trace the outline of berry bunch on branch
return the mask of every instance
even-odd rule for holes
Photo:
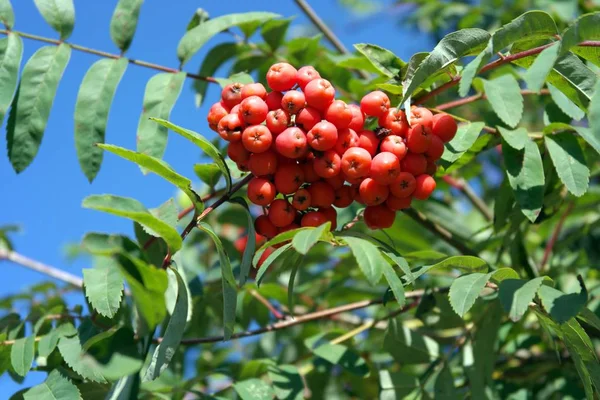
[[[223,89],[220,101],[212,105],[207,118],[210,127],[228,142],[228,156],[244,171],[250,171],[255,177],[248,183],[248,198],[255,204],[263,207],[266,213],[255,220],[256,231],[267,238],[298,227],[317,226],[329,221],[335,230],[337,217],[336,208],[346,208],[355,201],[366,206],[363,220],[370,229],[388,228],[393,224],[396,211],[409,208],[413,199],[426,201],[435,189],[436,162],[444,153],[444,144],[453,138],[458,128],[454,119],[446,114],[434,114],[426,108],[413,106],[409,111],[391,107],[389,97],[379,90],[366,94],[358,105],[335,99],[336,90],[312,65],[297,69],[287,63],[278,63],[271,66],[266,76],[271,93],[260,83],[245,84],[231,83]]]

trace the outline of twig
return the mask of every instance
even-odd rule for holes
[[[443,177],[444,181],[454,188],[462,192],[476,209],[482,214],[487,221],[493,221],[493,214],[483,200],[474,192],[473,188],[469,185],[467,181],[463,179],[456,179],[451,176],[447,175]]]
[[[31,259],[13,251],[2,249],[0,249],[0,260],[3,259],[8,260],[25,267],[59,280],[80,288],[83,288],[83,279],[77,276],[67,272]]]
[[[478,93],[478,94],[466,97],[456,100],[441,104],[435,107],[436,109],[441,111],[457,107],[477,101],[483,99],[487,99],[487,95],[483,93]],[[550,93],[548,89],[543,89],[538,92],[530,90],[521,90],[521,95],[547,95]]]
[[[231,187],[230,191],[221,197],[210,206],[205,209],[198,217],[198,221],[200,221],[217,208],[231,198],[231,196],[252,180],[253,176],[252,174],[248,174],[248,175]]]
[[[263,296],[257,291],[254,289],[250,289],[249,292],[254,298],[262,304],[272,313],[275,318],[281,320],[285,318],[285,316],[280,312]]]
[[[559,236],[567,217],[572,211],[574,207],[575,203],[571,202],[565,211],[562,215],[554,230],[552,235],[545,248],[542,259],[540,265],[539,271],[542,272],[545,268],[549,260],[553,250],[553,248]]]
[[[75,44],[64,42],[60,40],[45,37],[23,32],[5,29],[0,29],[0,34],[8,35],[11,32],[25,38],[54,45],[58,46],[63,43],[67,44],[74,50],[106,58],[115,59],[119,59],[123,57],[119,54],[115,54],[102,51]],[[132,64],[164,72],[173,73],[178,73],[181,72],[177,69],[164,66],[140,60],[130,59],[128,57],[127,61]],[[213,83],[217,83],[216,79],[212,77],[202,76],[188,72],[186,72],[186,76],[191,79],[200,80]]]

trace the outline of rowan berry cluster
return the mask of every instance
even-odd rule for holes
[[[396,211],[410,207],[412,199],[426,200],[437,186],[434,177],[436,162],[442,155],[445,143],[454,137],[457,127],[455,121],[446,114],[433,114],[428,109],[414,106],[410,109],[410,126],[405,111],[390,106],[390,99],[381,91],[373,91],[364,96],[358,106],[335,99],[335,89],[313,66],[305,66],[297,70],[289,63],[278,63],[271,66],[265,77],[271,92],[259,83],[246,84],[234,83],[223,88],[221,101],[212,105],[207,117],[210,127],[228,142],[228,156],[244,171],[250,171],[255,177],[248,183],[248,196],[251,202],[263,207],[266,213],[255,220],[256,231],[268,239],[283,231],[305,226],[317,226],[329,220],[335,230],[337,216],[335,208],[349,207],[355,200],[365,206],[364,221],[373,230],[392,226]],[[374,130],[365,129],[365,124],[377,120],[377,126]]]

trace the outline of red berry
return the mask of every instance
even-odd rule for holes
[[[364,115],[361,110],[359,106],[354,104],[347,105],[351,110],[353,116],[348,128],[354,130],[355,132],[359,132],[363,130],[364,122]]]
[[[377,153],[377,149],[379,145],[379,140],[373,131],[365,130],[359,133],[359,141],[358,146],[367,150],[372,157]]]
[[[277,135],[285,130],[288,126],[290,122],[290,117],[288,113],[281,109],[269,111],[266,117],[266,125],[273,135]]]
[[[217,133],[218,133],[220,137],[227,141],[233,142],[241,140],[242,132],[245,125],[237,113],[233,114],[229,114],[225,116],[219,121]]]
[[[297,190],[293,197],[292,204],[293,207],[300,211],[303,211],[307,209],[311,206],[311,196],[309,191],[301,188]]]
[[[273,110],[280,109],[281,107],[281,101],[284,95],[280,92],[274,91],[268,93],[265,100],[269,110]]]
[[[262,265],[270,255],[274,252],[274,248],[273,247],[269,247],[264,250],[259,259],[256,266],[259,269]],[[251,275],[250,275],[253,280],[256,276],[256,269],[251,269]],[[252,275],[253,273],[254,275],[253,277]]]
[[[277,227],[284,227],[293,223],[296,216],[296,210],[291,206],[287,200],[283,199],[275,199],[271,204],[268,210],[268,217],[272,224]]]
[[[430,110],[422,107],[418,107],[412,106],[411,111],[410,125],[413,126],[418,124],[431,129],[433,121],[433,115]]]
[[[408,132],[409,126],[404,111],[396,108],[390,108],[383,116],[379,118],[379,126],[390,130],[392,134],[400,136],[405,137]]]
[[[254,177],[248,184],[248,188],[247,191],[249,200],[253,203],[261,206],[265,206],[271,203],[274,199],[276,195],[276,190],[275,185],[271,182],[263,178]]]
[[[298,91],[289,91],[283,95],[281,105],[282,109],[286,111],[291,114],[296,114],[305,107],[305,96],[302,92]]]
[[[305,182],[310,183],[320,180],[320,178],[317,174],[314,168],[314,160],[310,159],[312,160],[306,160],[301,166],[303,170],[304,174],[304,178]]]
[[[389,190],[388,186],[377,183],[374,179],[370,178],[365,178],[362,182],[359,187],[359,191],[361,199],[367,206],[371,205],[375,205],[383,203],[387,198],[389,194]]]
[[[339,175],[341,168],[341,159],[338,153],[333,150],[329,150],[324,152],[321,156],[316,157],[313,163],[314,170],[320,177],[325,178],[330,178]]]
[[[295,121],[296,125],[306,131],[310,131],[316,124],[322,120],[321,115],[318,110],[311,107],[304,107],[296,116]]]
[[[234,246],[238,252],[243,253],[247,245],[248,239],[248,235],[244,235],[239,238],[234,242]],[[266,242],[266,238],[262,235],[261,235],[257,233],[255,235],[255,242],[257,247],[260,246]]]
[[[330,208],[323,208],[319,209],[319,212],[323,213],[328,221],[331,223],[331,230],[335,230],[337,227],[337,211],[332,207],[328,207]]]
[[[428,159],[427,162],[426,174],[433,176],[436,172],[437,170],[437,166],[433,160]]]
[[[347,149],[353,147],[357,147],[359,143],[359,137],[357,133],[353,130],[349,128],[338,130],[338,138],[334,150],[338,152],[338,154],[343,155]]]
[[[245,148],[249,151],[253,153],[261,153],[266,151],[270,148],[273,139],[271,133],[268,128],[264,125],[255,125],[247,127],[243,132],[242,137],[242,142]]]
[[[428,159],[435,160],[440,159],[445,150],[443,141],[438,136],[434,135],[430,135],[430,145],[428,149],[425,153]]]
[[[275,141],[277,153],[289,158],[299,158],[305,155],[308,147],[307,142],[307,138],[304,132],[300,129],[296,127],[288,128],[277,136]]]
[[[409,150],[414,153],[425,153],[429,149],[431,141],[430,135],[427,128],[422,125],[418,124],[412,126],[407,135],[406,143]]]
[[[352,187],[345,185],[335,191],[335,200],[333,205],[339,208],[344,208],[350,206],[354,200],[352,192]]]
[[[296,192],[304,182],[304,173],[302,167],[296,164],[287,164],[279,167],[275,173],[274,179],[275,185],[278,191],[283,194],[290,194]]]
[[[245,163],[249,161],[250,156],[250,152],[246,149],[241,141],[235,142],[230,142],[227,149],[227,154],[231,160],[237,163]]]
[[[316,227],[321,225],[327,222],[328,220],[324,213],[317,211],[310,211],[303,216],[301,222],[301,227]]]
[[[427,166],[427,160],[423,154],[419,154],[413,153],[409,151],[401,162],[401,170],[405,172],[411,173],[412,175],[417,176],[425,173]]]
[[[347,150],[342,157],[342,170],[348,178],[360,178],[368,175],[370,171],[371,160],[371,156],[368,151],[360,147],[354,147]]]
[[[360,105],[361,110],[364,114],[378,118],[383,116],[387,112],[390,107],[390,101],[387,95],[381,91],[373,91],[364,96],[361,100]]]
[[[366,206],[364,213],[364,220],[367,226],[371,229],[385,229],[390,227],[393,225],[396,215],[394,211],[393,211],[385,205]]]
[[[270,239],[278,234],[278,229],[270,220],[266,215],[261,215],[255,219],[254,225],[256,232],[265,237]]]
[[[382,185],[389,185],[397,180],[400,173],[400,161],[392,152],[381,152],[372,159],[370,170],[370,177],[374,179],[378,183]]]
[[[310,66],[304,66],[297,70],[296,80],[300,88],[304,90],[307,84],[312,80],[320,78],[320,74],[318,72],[314,67]]]
[[[407,197],[401,198],[396,196],[392,194],[390,194],[386,200],[385,205],[390,209],[394,211],[404,210],[402,209],[410,208],[412,199],[412,197]]]
[[[456,133],[457,129],[457,125],[455,121],[451,116],[447,114],[441,113],[433,116],[432,121],[432,133],[440,138],[445,143],[450,142],[454,137]]]
[[[326,120],[330,122],[338,129],[342,129],[347,128],[352,120],[353,116],[352,111],[344,101],[338,100],[334,100],[328,107],[325,112],[324,116]]]
[[[321,151],[332,149],[335,145],[337,141],[338,137],[338,133],[336,127],[330,122],[326,121],[322,121],[318,123],[308,132],[307,137],[308,143],[313,149]]]
[[[268,112],[268,107],[264,100],[257,96],[252,96],[243,100],[240,104],[239,114],[246,124],[251,125],[262,124],[260,123],[264,122]]]
[[[323,181],[317,181],[308,186],[307,189],[311,195],[311,207],[327,208],[332,206],[332,205],[335,200],[335,191],[330,185]]]
[[[335,95],[335,90],[329,81],[319,78],[317,78],[309,82],[304,89],[307,104],[312,107],[318,110],[325,110],[334,99]]]
[[[344,186],[345,178],[342,173],[338,173],[338,174],[332,177],[328,178],[325,179],[326,182],[336,190]],[[340,165],[341,163],[341,158],[340,160]]]
[[[380,147],[380,152],[390,152],[394,154],[400,161],[404,158],[407,152],[407,148],[403,138],[399,136],[395,135],[389,135],[384,138],[381,142]]]
[[[406,198],[411,196],[415,189],[416,183],[415,177],[411,174],[407,172],[401,172],[398,176],[397,181],[390,185],[390,191],[393,196],[400,198]]]
[[[264,86],[260,83],[251,83],[243,86],[241,90],[241,98],[242,100],[252,96],[257,96],[264,100],[266,100],[267,92]]]
[[[233,83],[225,86],[221,93],[221,99],[225,107],[231,109],[242,101],[241,94],[244,85],[240,83]]]
[[[270,67],[266,75],[266,79],[269,86],[272,90],[277,91],[286,91],[292,89],[296,84],[296,78],[297,70],[291,65],[287,63],[276,63]]]
[[[276,153],[271,150],[268,150],[263,153],[251,154],[248,161],[248,168],[254,176],[264,176],[274,174],[277,168],[278,164],[278,159]]]
[[[436,183],[435,179],[431,176],[426,174],[423,174],[416,177],[416,181],[414,193],[413,192],[413,197],[420,200],[425,200],[432,194],[436,187]]]
[[[222,118],[228,114],[227,109],[219,102],[213,104],[209,110],[207,117],[207,120],[210,128],[216,132],[218,132],[218,124]]]

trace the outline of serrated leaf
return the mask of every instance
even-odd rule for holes
[[[528,89],[537,92],[539,92],[543,86],[549,73],[551,72],[558,57],[561,45],[557,43],[543,50],[534,61],[524,75],[524,79],[527,84]]]
[[[155,157],[137,152],[113,145],[105,144],[101,144],[97,147],[117,155],[136,164],[149,172],[152,172],[166,180],[174,185],[185,193],[195,207],[197,214],[203,211],[204,205],[200,197],[193,191],[191,186],[192,182],[187,178],[175,172],[169,164]]]
[[[560,57],[555,64],[553,71],[548,77],[548,81],[560,90],[572,101],[582,109],[586,109],[593,94],[593,90],[597,80],[596,74],[592,71],[574,54],[569,53]]]
[[[383,347],[385,351],[389,352],[396,361],[407,365],[427,363],[431,362],[439,357],[440,353],[440,348],[438,343],[430,337],[422,335],[413,330],[411,330],[405,326],[400,318],[391,319],[385,336]]]
[[[212,76],[223,63],[235,56],[240,49],[239,44],[232,42],[219,43],[211,49],[204,58],[199,68],[198,75],[203,76]],[[194,85],[196,93],[196,106],[200,107],[203,103],[209,83],[204,80],[195,80]]]
[[[475,142],[484,125],[482,121],[460,125],[454,138],[449,142],[445,144],[445,149],[441,159],[441,164],[444,168],[448,168],[453,163],[461,157]]]
[[[449,296],[450,303],[453,309],[460,317],[464,317],[466,314],[474,304],[479,295],[491,277],[492,273],[485,274],[479,273],[474,273],[456,278],[450,287]]]
[[[564,54],[580,43],[587,40],[596,40],[600,39],[600,12],[595,12],[581,16],[565,29],[562,35],[562,53]]]
[[[415,279],[407,261],[405,258],[393,253],[390,251],[385,251],[382,253],[401,269],[405,276],[408,281],[406,282],[413,282]],[[420,258],[426,255],[421,253],[413,253],[415,252],[404,255],[408,258],[410,254],[410,256],[416,258]],[[445,257],[445,254],[439,253],[435,255],[436,259]],[[431,255],[427,255],[428,258]]]
[[[468,93],[470,91],[471,85],[480,68],[491,56],[488,50],[486,49],[478,55],[472,61],[467,64],[463,70],[461,75],[461,79],[459,83],[459,95],[464,98]]]
[[[255,82],[251,75],[245,72],[239,72],[229,76],[228,78],[214,78],[215,81],[223,88],[228,85],[234,83],[238,83],[247,84]]]
[[[367,279],[372,285],[376,285],[380,281],[383,271],[383,267],[388,264],[377,247],[368,241],[363,239],[346,236],[342,239],[348,244],[352,253],[356,260],[359,267]]]
[[[250,12],[242,13],[230,14],[211,19],[200,25],[186,32],[178,44],[177,55],[182,65],[186,63],[205,43],[218,33],[239,25],[243,23],[256,22],[261,22],[280,17],[280,15],[267,12]]]
[[[556,289],[549,286],[543,285],[538,289],[538,295],[544,308],[553,320],[559,324],[561,324],[577,316],[584,307],[588,300],[588,293],[585,285],[581,285],[582,282],[580,280],[581,289],[579,293],[572,293],[566,294]]]
[[[313,354],[325,360],[334,365],[338,365],[345,369],[352,374],[364,377],[368,375],[370,371],[369,367],[364,359],[357,353],[346,346],[339,344],[333,344],[328,342],[324,334],[319,334],[305,340],[305,344]]]
[[[263,39],[269,46],[271,50],[276,51],[281,45],[285,39],[286,34],[290,24],[294,18],[288,18],[286,19],[272,19],[268,21],[262,26],[261,31],[261,35]]]
[[[248,204],[244,198],[236,197],[228,201],[239,204],[243,207],[248,217],[247,240],[244,250],[242,260],[240,267],[239,284],[241,287],[245,284],[249,276],[252,265],[252,261],[256,248],[256,234],[254,226],[254,222]]]
[[[511,186],[515,195],[516,200],[523,213],[531,222],[535,222],[540,212],[543,205],[543,197],[545,186],[545,180],[541,156],[537,145],[532,141],[528,141],[523,150],[517,150],[507,145],[503,144],[502,149],[508,177]]]
[[[57,345],[60,338],[64,337],[73,336],[77,334],[77,329],[70,323],[64,323],[51,330],[45,335],[41,337],[38,343],[38,355],[41,357],[47,357],[53,352]]]
[[[96,268],[90,269],[83,269],[83,278],[86,296],[89,300],[94,309],[104,316],[111,318],[115,316],[119,309],[123,291],[123,278],[116,266],[111,266],[107,264],[99,263]]]
[[[93,209],[129,219],[139,223],[152,230],[156,236],[163,238],[168,245],[173,254],[181,248],[182,244],[182,239],[177,231],[166,223],[155,217],[139,202],[135,199],[110,195],[93,195],[83,199],[82,207]]]
[[[141,252],[138,245],[133,241],[127,237],[122,235],[109,235],[102,233],[91,232],[86,234],[82,240],[81,247],[83,250],[97,256],[112,256],[123,251],[127,253],[136,255],[137,256],[141,256]]]
[[[478,257],[472,256],[451,256],[431,265],[422,267],[415,275],[415,279],[426,272],[430,273],[438,271],[443,271],[447,272],[447,270],[455,269],[464,273],[487,272],[489,267],[486,261]]]
[[[179,134],[199,147],[210,157],[211,157],[220,168],[225,178],[227,192],[231,191],[231,177],[228,168],[222,155],[216,147],[209,141],[197,133],[178,126],[166,120],[157,118],[151,118],[151,120],[158,124]]]
[[[386,263],[383,266],[382,270],[383,274],[400,306],[403,307],[406,303],[404,287],[401,280],[396,273],[392,266]]]
[[[13,99],[17,86],[20,64],[22,59],[23,49],[22,39],[15,33],[9,32],[6,38],[0,40],[1,57],[0,62],[0,124],[4,119],[5,115]],[[0,1],[0,18],[2,18],[3,7],[10,6],[10,4]]]
[[[210,187],[213,188],[215,187],[222,175],[221,169],[217,164],[213,163],[208,163],[204,164],[194,164],[194,171],[199,178]]]
[[[222,282],[223,296],[223,310],[224,332],[224,339],[228,340],[231,336],[234,330],[237,298],[237,288],[229,258],[224,250],[223,245],[220,239],[210,226],[204,222],[200,222],[197,227],[209,235],[215,244],[219,256]]]
[[[276,398],[282,400],[300,400],[304,399],[303,392],[304,394],[304,388],[303,379],[299,372],[297,367],[293,365],[280,365],[268,367],[268,375],[272,383]]]
[[[118,85],[127,68],[128,62],[124,57],[117,60],[103,59],[93,64],[87,72],[79,89],[76,102],[74,115],[75,125],[74,129],[77,154],[80,165],[88,180],[92,182],[100,169],[103,157],[103,150],[95,146],[96,143],[104,143],[110,107]]]
[[[23,400],[54,400],[58,399],[63,400],[78,400],[82,399],[79,389],[65,376],[63,376],[59,370],[52,370],[44,382],[27,390],[23,395]]]
[[[582,119],[585,115],[585,112],[582,110],[574,103],[562,92],[554,86],[548,82],[547,86],[550,92],[551,97],[553,101],[560,109],[564,113],[568,116],[578,121]]]
[[[11,348],[10,358],[13,369],[19,376],[26,376],[30,369],[31,369],[34,358],[35,346],[35,335],[31,335],[27,337],[16,339]]]
[[[574,127],[577,133],[590,145],[600,154],[600,132],[595,131],[590,128],[582,127]]]
[[[588,189],[590,175],[590,171],[586,164],[585,157],[577,139],[572,133],[565,132],[552,135],[548,135],[544,136],[546,147],[549,153],[558,176],[572,194],[578,197],[582,196]]]
[[[56,31],[60,34],[61,41],[67,40],[70,36],[73,30],[75,21],[75,12],[73,2],[73,0],[33,0],[36,6],[48,24]]]
[[[505,268],[500,268],[496,270],[491,273],[491,278],[494,282],[499,283],[506,279],[518,279],[519,277],[518,273],[513,269],[512,268],[504,267]]]
[[[404,93],[402,103],[413,94],[414,90],[429,77],[437,71],[446,67],[462,57],[477,54],[485,47],[490,38],[490,34],[482,29],[474,28],[470,28],[457,31],[446,35],[436,46],[432,51],[420,64],[413,74],[407,73],[404,84]]]
[[[494,111],[501,120],[509,126],[514,128],[518,124],[522,117],[524,108],[523,103],[523,99],[518,82],[512,75],[507,74],[499,77],[493,80],[484,80],[483,83],[487,99]]]
[[[596,392],[600,392],[600,378],[598,374],[599,370],[599,365],[596,350],[591,340],[585,331],[575,319],[571,319],[560,327],[562,334],[562,338],[574,362],[576,368],[583,383],[587,398],[593,398],[591,383],[596,387]]]
[[[505,142],[509,145],[515,149],[520,150],[524,149],[526,144],[529,140],[527,129],[522,127],[512,130],[499,126],[498,125],[498,130]]]
[[[174,228],[177,226],[178,218],[178,212],[177,207],[173,198],[171,198],[156,208],[150,209],[149,210],[150,213],[157,218],[166,223],[170,226]]]
[[[263,277],[266,272],[271,264],[282,255],[286,251],[291,248],[291,244],[287,244],[274,250],[262,263],[257,273],[256,278],[257,285],[260,286]],[[256,265],[258,263],[253,263]],[[261,254],[262,256],[262,251]]]
[[[381,73],[391,78],[401,79],[401,70],[407,65],[392,52],[377,45],[371,44],[360,43],[353,46]],[[402,94],[401,92],[396,94]]]
[[[138,152],[158,158],[162,158],[166,147],[168,134],[168,129],[151,121],[151,118],[168,119],[173,108],[181,92],[186,76],[185,72],[177,73],[160,73],[153,76],[147,83],[144,96],[142,112],[138,123],[137,136],[137,148]]]
[[[499,298],[502,305],[506,312],[508,312],[511,320],[516,321],[520,319],[528,309],[529,305],[533,300],[545,277],[538,277],[529,281],[517,279],[507,279],[502,281],[499,286]]]
[[[83,362],[83,351],[79,337],[77,335],[70,337],[61,337],[58,343],[58,348],[63,359],[70,368],[83,378],[91,381],[104,383],[106,380],[100,372]]]
[[[177,349],[180,343],[184,333],[188,314],[188,293],[186,288],[186,284],[177,270],[172,268],[171,270],[175,273],[177,281],[177,298],[174,309],[164,334],[162,340],[154,351],[150,364],[147,369],[144,376],[144,381],[150,381],[155,379],[167,368]]]
[[[41,48],[33,54],[24,67],[19,85],[11,109],[7,125],[7,138],[8,156],[15,171],[19,173],[31,164],[39,149],[56,93],[57,88],[70,57],[71,49],[68,45],[62,44],[58,46],[47,46]]]
[[[257,378],[250,379],[234,383],[233,386],[234,389],[239,396],[241,400],[272,400],[275,394],[273,389],[270,385],[263,381]]]
[[[112,40],[115,44],[123,53],[127,51],[133,39],[137,26],[139,18],[140,10],[144,0],[119,0],[111,18],[110,27],[110,35]]]
[[[292,242],[292,247],[302,255],[306,255],[310,250],[318,241],[327,240],[328,237],[331,237],[330,231],[331,227],[331,222],[326,222],[326,223],[314,228],[313,227],[303,230],[299,232],[293,237]]]
[[[588,114],[589,124],[590,128],[586,130],[586,128],[578,128],[578,133],[590,144],[600,153],[600,80],[596,85],[594,94],[591,100],[589,105]]]
[[[15,19],[13,9],[10,0],[0,0],[0,21],[9,29],[13,29]]]

